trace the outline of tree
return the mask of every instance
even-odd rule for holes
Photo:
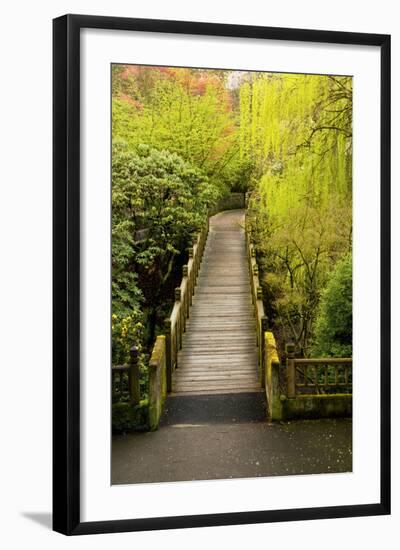
[[[337,261],[351,250],[352,240],[351,206],[352,194],[351,163],[352,137],[351,126],[352,104],[352,82],[350,77],[277,74],[255,74],[243,83],[240,92],[240,136],[241,158],[253,162],[253,177],[256,181],[250,199],[250,205],[254,239],[261,270],[264,295],[268,297],[267,310],[274,327],[281,337],[281,342],[293,339],[302,355],[310,354],[315,322],[321,294]]]
[[[228,184],[228,174],[231,163],[239,154],[234,115],[231,106],[230,95],[224,84],[223,76],[217,71],[176,68],[118,66],[113,74],[113,136],[124,139],[133,151],[139,143],[149,145],[152,149],[166,150],[177,153],[181,158],[200,169],[218,185],[225,188]]]
[[[313,347],[314,354],[324,356],[351,357],[352,353],[352,255],[348,254],[341,260],[336,265],[330,277],[326,288],[322,295],[315,330],[315,341]]]
[[[262,271],[262,282],[266,295],[272,303],[269,307],[269,316],[275,317],[285,341],[293,340],[303,355],[308,354],[321,293],[327,282],[330,273],[338,260],[351,249],[351,217],[347,207],[337,204],[332,200],[331,206],[322,211],[300,204],[297,208],[293,208],[280,220],[275,219],[275,223],[268,222],[268,210],[260,210],[252,221],[256,246]]]
[[[166,288],[174,272],[178,256],[191,245],[193,236],[205,222],[208,209],[218,198],[217,190],[198,169],[193,168],[175,153],[154,150],[145,145],[140,146],[133,153],[125,142],[115,140],[113,144],[112,181],[112,249],[113,313],[123,318],[140,309],[143,314],[143,321],[147,328],[144,338],[152,342],[161,304],[165,303]]]
[[[250,191],[250,216],[268,314],[274,329],[281,333],[281,341],[294,340],[302,354],[307,355],[311,352],[321,297],[337,262],[352,250],[352,78],[338,76],[241,72],[167,67],[144,67],[132,65],[112,65],[113,118],[113,303],[113,311],[120,323],[130,315],[132,320],[124,322],[144,342],[151,342],[157,330],[158,323],[168,312],[168,298],[173,296],[174,281],[180,280],[185,251],[206,215],[207,209],[227,190]]]

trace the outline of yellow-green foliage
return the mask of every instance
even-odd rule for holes
[[[130,315],[125,316],[114,313],[112,315],[112,331],[113,353],[113,364],[123,364],[129,362],[130,353],[130,349],[134,343],[139,349],[139,355],[141,351],[141,344],[143,329],[143,325],[141,321],[141,314],[133,309]]]
[[[258,188],[261,202],[268,207],[270,216],[280,216],[283,210],[289,210],[306,200],[312,205],[325,206],[334,195],[348,200],[351,195],[351,105],[352,83],[350,78],[307,75],[271,74],[255,75],[252,84],[246,83],[241,91],[241,155],[255,157],[263,169],[263,176]]]
[[[142,142],[156,149],[164,149],[178,154],[186,161],[201,169],[210,177],[219,177],[220,182],[225,170],[238,152],[234,122],[234,115],[230,107],[229,96],[224,86],[223,77],[216,71],[205,71],[185,69],[143,68],[127,78],[122,71],[114,73],[115,88],[113,92],[112,111],[113,136],[117,136],[127,142],[133,150]],[[144,87],[140,78],[145,77],[152,80]],[[129,71],[129,66],[123,66],[125,71]]]
[[[260,177],[256,183],[249,203],[253,214],[253,235],[263,275],[263,285],[273,304],[273,312],[282,329],[284,339],[294,340],[302,352],[307,353],[321,291],[326,284],[328,275],[337,261],[351,249],[352,143],[352,81],[350,77],[339,77],[264,73],[255,74],[242,85],[240,96],[240,142],[242,159],[251,158],[257,165]]]

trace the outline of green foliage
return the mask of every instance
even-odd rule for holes
[[[176,254],[189,242],[191,235],[199,229],[204,222],[208,208],[218,197],[218,192],[207,180],[198,169],[193,168],[176,154],[165,151],[153,150],[143,144],[137,148],[137,152],[133,153],[122,142],[115,142],[113,146],[113,226],[116,230],[117,254],[117,264],[126,270],[125,262],[129,260],[134,248],[136,263],[152,271],[157,264],[168,262],[170,257]],[[139,245],[135,240],[135,231],[145,230]],[[118,236],[122,237],[120,243]]]
[[[141,350],[141,344],[143,337],[143,315],[139,308],[132,307],[130,314],[123,314],[121,310],[123,311],[117,299],[113,299],[113,310],[119,313],[112,313],[112,360],[113,364],[126,364],[129,360],[131,347],[135,344],[139,346],[139,353]]]
[[[346,206],[333,202],[322,211],[301,204],[282,215],[281,222],[277,220],[273,224],[268,218],[268,211],[259,211],[253,222],[254,236],[260,264],[262,268],[262,283],[265,289],[265,294],[272,303],[273,311],[268,314],[276,319],[285,341],[293,340],[302,354],[307,354],[321,292],[327,282],[329,274],[339,259],[351,249],[351,213]]]
[[[337,261],[352,249],[351,194],[352,139],[351,130],[352,90],[351,78],[308,75],[266,74],[254,75],[242,85],[240,97],[240,143],[242,160],[250,160],[254,165],[253,174],[257,181],[250,199],[253,234],[262,271],[262,281],[268,301],[269,314],[281,336],[281,341],[293,340],[302,354],[309,355],[320,296]]]
[[[133,151],[139,143],[144,143],[155,149],[163,149],[176,153],[186,161],[199,168],[221,188],[226,182],[226,172],[229,171],[231,161],[238,155],[239,151],[235,135],[235,121],[230,105],[230,98],[221,75],[218,71],[207,71],[173,68],[146,68],[123,66],[115,70],[113,76],[113,135],[124,139]]]
[[[112,65],[112,121],[113,143],[112,172],[112,304],[113,363],[128,362],[130,346],[138,345],[142,387],[146,388],[146,369],[148,354],[163,319],[169,313],[175,283],[180,279],[187,248],[204,221],[208,211],[226,191],[250,191],[250,215],[268,313],[280,341],[294,340],[304,356],[315,351],[322,341],[322,314],[315,320],[336,265],[351,252],[352,240],[351,206],[352,193],[352,81],[350,77],[261,73],[234,73],[230,71]],[[330,353],[342,353],[341,348],[332,347]]]
[[[128,403],[119,402],[112,405],[112,432],[117,434],[124,433],[128,433],[135,430],[139,431],[148,429],[148,404],[146,400],[142,400],[140,404],[135,406]]]
[[[152,149],[145,145],[139,145],[134,153],[122,140],[115,140],[113,144],[112,176],[112,279],[113,331],[113,363],[128,362],[130,346],[135,345],[139,347],[141,365],[144,359],[142,352],[153,339],[155,328],[159,315],[159,306],[172,273],[177,256],[191,244],[193,235],[204,223],[209,206],[218,199],[218,191],[199,170],[193,168],[176,154]]]
[[[268,203],[270,216],[281,216],[282,210],[289,209],[300,201],[307,201],[308,205],[323,208],[334,197],[340,197],[345,200],[351,199],[351,177],[352,157],[351,116],[352,105],[351,78],[308,75],[273,75],[267,74],[256,76],[251,84],[247,83],[242,88],[241,119],[241,158],[251,158],[257,164],[261,177],[260,190],[263,202]]]
[[[322,356],[351,357],[352,353],[352,257],[350,253],[340,260],[336,265],[329,278],[326,288],[322,294],[320,306],[315,328],[315,341],[313,347],[313,353]]]

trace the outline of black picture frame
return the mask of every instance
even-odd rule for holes
[[[65,15],[53,21],[53,230],[53,428],[53,530],[67,535],[71,535],[211,526],[380,515],[390,514],[390,36],[386,35],[207,23],[79,15]],[[381,51],[381,168],[380,179],[381,207],[381,297],[381,385],[380,389],[381,461],[381,501],[371,504],[198,515],[90,522],[81,523],[80,516],[80,184],[80,31],[84,28],[215,36],[371,46],[379,46]]]

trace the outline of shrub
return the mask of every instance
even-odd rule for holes
[[[112,305],[113,323],[112,339],[113,363],[126,363],[129,359],[129,349],[135,344],[139,349],[139,363],[144,371],[145,349],[152,344],[157,317],[169,294],[174,297],[167,285],[170,281],[178,258],[182,251],[192,243],[192,236],[204,222],[209,206],[218,198],[218,191],[199,170],[194,168],[175,153],[152,149],[145,145],[140,145],[134,150],[121,140],[115,140],[113,144],[112,173]]]
[[[336,264],[321,298],[320,306],[315,328],[315,339],[313,350],[313,355],[344,357],[352,356],[352,255],[348,254]]]

